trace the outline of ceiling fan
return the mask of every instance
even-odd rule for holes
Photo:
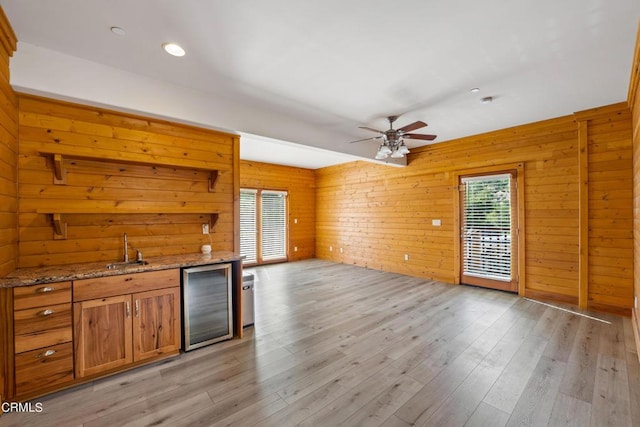
[[[400,158],[409,153],[409,149],[405,145],[404,139],[434,140],[437,136],[436,135],[407,133],[428,125],[420,120],[397,129],[393,129],[393,123],[397,120],[398,116],[389,116],[388,119],[390,128],[386,131],[382,131],[368,127],[361,126],[358,128],[369,130],[381,134],[377,136],[353,141],[350,143],[382,139],[382,142],[375,156],[376,159],[384,159],[388,157],[396,158]]]

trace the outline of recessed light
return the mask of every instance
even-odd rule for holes
[[[126,35],[126,31],[120,27],[114,26],[110,28],[111,32],[119,36],[123,36]]]
[[[493,101],[493,97],[489,96],[487,97],[485,97],[480,100],[481,103],[486,104],[491,103]]]
[[[475,87],[476,88],[472,88],[470,91],[470,92],[475,93],[479,92],[480,90],[479,88]]]
[[[164,43],[162,46],[165,51],[169,54],[177,57],[181,57],[185,55],[186,53],[184,49],[180,46],[178,44],[172,43]]]

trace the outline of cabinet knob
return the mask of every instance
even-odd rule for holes
[[[40,358],[49,357],[55,354],[56,352],[57,351],[53,350],[50,349],[40,353],[36,356],[36,358]]]
[[[48,287],[44,287],[38,288],[34,291],[36,292],[41,293],[51,292],[55,290],[55,289],[56,288],[47,286]]]
[[[54,313],[54,310],[50,309],[46,309],[44,310],[39,312],[38,315],[41,316],[48,316]]]

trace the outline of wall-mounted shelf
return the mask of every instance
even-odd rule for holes
[[[221,171],[227,169],[211,162],[199,161],[183,162],[179,165],[161,160],[154,159],[149,161],[142,161],[138,158],[128,158],[121,153],[118,153],[123,157],[115,158],[109,158],[97,155],[70,153],[64,153],[52,150],[50,151],[40,150],[38,154],[52,159],[53,163],[53,183],[59,185],[66,185],[67,181],[67,171],[64,165],[65,158],[80,159],[112,163],[119,163],[154,166],[161,166],[182,169],[198,170],[207,172],[209,174],[208,181],[208,188],[209,192],[214,192]]]
[[[67,238],[67,225],[66,216],[76,214],[102,215],[107,213],[122,214],[138,214],[142,213],[147,214],[151,213],[162,214],[201,214],[210,216],[209,227],[210,233],[218,220],[219,214],[217,213],[207,213],[195,210],[175,212],[139,212],[141,211],[127,212],[122,211],[114,212],[110,212],[100,211],[102,212],[89,211],[81,209],[61,209],[61,211],[53,212],[39,209],[35,211],[39,214],[51,215],[51,222],[53,229],[53,236],[54,240],[63,240]]]

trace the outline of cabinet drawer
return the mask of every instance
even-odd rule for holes
[[[30,393],[38,390],[65,383],[73,380],[73,351],[72,342],[67,343],[27,352],[19,354],[15,356],[15,371],[16,393],[18,395]]]
[[[55,283],[20,287],[13,288],[14,296],[14,310],[19,310],[37,307],[46,306],[71,302],[71,282],[59,282]]]
[[[75,302],[109,297],[171,287],[179,286],[180,282],[180,273],[178,269],[166,270],[146,272],[79,280],[73,282],[73,298]]]
[[[71,303],[14,311],[15,351],[17,353],[32,350],[57,344],[64,342],[71,341],[72,337],[72,320]]]

